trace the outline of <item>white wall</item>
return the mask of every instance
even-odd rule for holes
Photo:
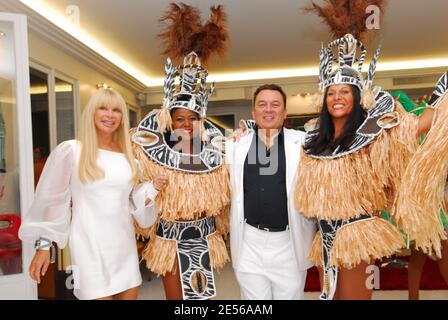
[[[120,85],[103,75],[98,71],[91,68],[85,65],[63,52],[51,46],[38,37],[31,33],[29,35],[29,47],[30,59],[46,67],[55,69],[72,78],[79,80],[80,86],[80,101],[81,111],[87,103],[90,96],[96,89],[96,84],[101,83],[105,83],[112,87],[120,92],[128,103],[134,106],[138,105],[136,98],[137,93]]]

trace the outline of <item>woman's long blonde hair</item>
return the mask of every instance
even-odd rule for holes
[[[122,120],[120,125],[114,133],[114,141],[118,143],[127,160],[131,168],[132,176],[130,183],[134,186],[138,180],[136,160],[133,155],[129,134],[129,127],[128,114],[126,104],[122,96],[115,90],[111,88],[100,88],[90,99],[82,114],[78,137],[81,147],[81,151],[78,172],[79,178],[82,183],[94,182],[103,178],[105,174],[103,169],[97,164],[98,150],[98,141],[94,117],[95,112],[99,107],[104,106],[121,109],[122,114]]]

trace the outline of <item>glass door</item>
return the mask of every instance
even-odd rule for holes
[[[22,243],[17,236],[21,221],[33,198],[33,166],[29,80],[28,45],[26,16],[14,14],[0,13],[0,300],[7,299],[31,299],[36,298],[36,286],[29,277],[27,270],[34,250],[31,244]]]

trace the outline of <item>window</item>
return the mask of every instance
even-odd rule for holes
[[[319,114],[308,114],[304,115],[288,115],[286,119],[285,118],[284,126],[287,128],[291,129],[295,129],[304,131],[304,125],[310,120],[317,118],[319,118]]]
[[[31,100],[32,122],[33,147],[34,153],[34,164],[41,159],[47,157],[51,149],[50,144],[49,107],[49,95],[48,74],[32,68],[30,68],[30,88]]]
[[[229,134],[235,130],[235,115],[231,114],[232,115],[217,115],[209,116],[207,119],[211,122],[221,131],[223,135]]]
[[[45,67],[31,61],[30,76],[30,86],[32,117],[33,150],[34,170],[35,187],[36,186],[47,158],[51,151],[61,142],[75,138],[76,128],[76,113],[77,85],[76,81],[51,69]]]
[[[128,104],[127,106],[128,108],[129,120],[129,124],[130,128],[133,128],[138,126],[138,113],[136,108]]]
[[[56,77],[55,80],[56,111],[57,144],[67,140],[74,139],[75,135],[74,91],[74,87],[73,84]]]

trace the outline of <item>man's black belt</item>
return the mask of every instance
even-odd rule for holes
[[[269,232],[279,232],[287,230],[287,227],[289,226],[279,227],[272,227],[264,224],[260,224],[249,222],[251,221],[246,220],[246,223],[260,230],[266,231]]]

